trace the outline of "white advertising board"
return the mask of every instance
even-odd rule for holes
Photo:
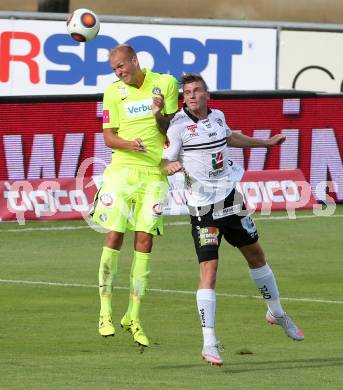
[[[291,89],[338,93],[342,91],[343,73],[343,33],[304,31],[282,31],[280,37],[279,75],[278,84],[278,89]]]
[[[158,72],[172,73],[178,80],[183,73],[193,72],[201,73],[208,83],[210,90],[275,90],[276,78],[276,43],[277,37],[275,29],[169,25],[111,23],[101,23],[100,32],[96,39],[85,44],[74,41],[67,35],[65,22],[59,21],[12,20],[0,19],[0,96],[31,95],[84,94],[102,93],[106,86],[115,79],[108,62],[108,50],[120,43],[128,42],[136,49],[142,67],[146,67]]]

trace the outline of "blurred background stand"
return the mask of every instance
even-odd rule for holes
[[[69,0],[39,0],[38,5],[38,12],[46,12],[65,13],[69,13]]]

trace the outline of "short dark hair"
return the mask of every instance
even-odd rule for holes
[[[189,73],[187,74],[183,74],[181,80],[181,85],[183,89],[184,85],[195,82],[201,82],[203,85],[205,90],[208,91],[208,87],[205,81],[201,75],[199,74],[193,73]]]

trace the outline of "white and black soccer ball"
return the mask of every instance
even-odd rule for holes
[[[98,33],[100,28],[100,24],[98,16],[91,10],[82,8],[75,10],[72,14],[68,16],[67,21],[67,30],[69,34],[75,41],[82,42],[90,41],[96,37]]]

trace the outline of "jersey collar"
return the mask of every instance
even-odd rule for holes
[[[144,79],[142,84],[138,89],[139,90],[145,89],[144,88],[144,87],[149,80],[151,76],[151,72],[149,69],[145,68],[141,68],[142,71],[144,75]],[[122,82],[123,86],[127,88],[128,89],[137,90],[137,88],[137,87],[131,85],[126,83]]]
[[[184,102],[183,105],[183,110],[185,113],[193,122],[197,123],[199,120],[198,118],[191,113],[190,112],[186,104]],[[209,107],[208,110],[207,115],[209,115],[212,111]]]

